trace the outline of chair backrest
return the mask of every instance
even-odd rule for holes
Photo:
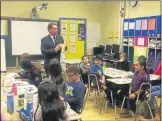
[[[81,108],[80,115],[82,113],[85,106],[86,100],[86,96],[88,95],[88,91],[87,87],[85,87],[84,98],[82,109]]]
[[[116,44],[113,44],[112,47],[112,53],[119,53],[119,48],[120,46]]]
[[[139,89],[139,92],[145,91],[144,92],[144,93],[146,96],[146,101],[150,101],[151,95],[151,87],[152,89],[151,83],[142,83]],[[139,99],[140,93],[137,95],[137,100],[136,101],[140,100]]]
[[[99,45],[100,48],[102,48],[102,55],[105,51],[105,46],[103,45]]]
[[[112,46],[110,45],[106,45],[105,52],[103,53],[111,54],[112,48]]]
[[[95,85],[94,83],[94,87],[95,87],[99,90],[97,91],[101,90],[99,88],[99,84],[98,79],[96,74],[91,73],[89,74],[88,75],[88,87],[90,91],[91,85],[91,80],[92,80],[97,84]]]

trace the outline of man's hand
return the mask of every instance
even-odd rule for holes
[[[58,51],[62,49],[63,45],[61,44],[60,44],[56,46],[55,50]]]

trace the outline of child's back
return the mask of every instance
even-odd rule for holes
[[[66,101],[70,104],[71,108],[77,112],[77,113],[80,112],[81,108],[82,109],[84,98],[85,91],[85,87],[83,82],[79,81],[80,82],[71,82],[67,83],[67,89],[65,95],[65,101]]]
[[[80,68],[76,66],[72,67],[70,67],[67,72],[67,76],[69,77],[69,82],[67,84],[67,88],[65,93],[64,100],[69,103],[72,109],[78,113],[80,113],[81,108],[82,109],[84,98],[85,91],[85,87],[83,83],[82,81],[81,83],[80,76]]]

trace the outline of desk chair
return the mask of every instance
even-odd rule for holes
[[[137,95],[136,104],[136,107],[138,104],[139,107],[141,103],[144,102],[147,104],[149,111],[151,115],[153,121],[154,121],[153,115],[149,104],[151,96],[151,87],[152,87],[150,83],[142,83],[139,89],[139,92],[143,92],[143,90],[146,96],[146,99],[142,100],[144,101],[139,100],[139,98],[140,94]],[[135,111],[134,121],[136,121],[137,117],[139,114],[140,112],[141,114],[140,108],[137,109],[137,107],[136,108],[136,113]],[[123,106],[126,98],[130,98],[125,96],[122,103],[121,110],[123,109]],[[144,90],[143,89],[144,85],[146,87],[147,85],[148,88]]]
[[[106,112],[108,101],[107,100],[107,96],[105,92],[104,95],[104,99],[101,106],[99,113],[100,115],[103,107],[104,107],[105,112]],[[111,89],[110,91],[112,103],[112,106],[114,106],[115,116],[116,119],[116,98],[113,98],[113,93],[114,93]]]
[[[105,50],[105,46],[103,45],[99,45],[100,48],[102,48],[102,54],[104,54]]]
[[[94,74],[88,74],[88,90],[87,94],[88,92],[86,99],[87,101],[87,99],[90,94],[90,93],[94,91],[96,95],[97,92],[98,96],[96,98],[96,105],[98,100],[100,101],[100,95],[103,90],[104,89],[100,88],[97,76]],[[92,77],[93,79],[97,85],[95,86],[91,86],[91,81]]]
[[[112,51],[112,46],[110,45],[106,45],[105,52],[104,50],[104,55],[110,55]]]

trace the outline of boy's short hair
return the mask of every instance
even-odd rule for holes
[[[102,62],[102,55],[96,55],[95,61],[97,58],[97,60],[101,60]]]
[[[86,57],[88,58],[89,57],[85,55],[83,56],[82,57],[82,62],[85,56]]]
[[[24,53],[19,57],[24,59],[26,60],[27,59],[31,60],[30,59],[30,55],[28,53]]]
[[[77,66],[70,66],[67,71],[67,73],[72,73],[81,74],[81,69]]]

